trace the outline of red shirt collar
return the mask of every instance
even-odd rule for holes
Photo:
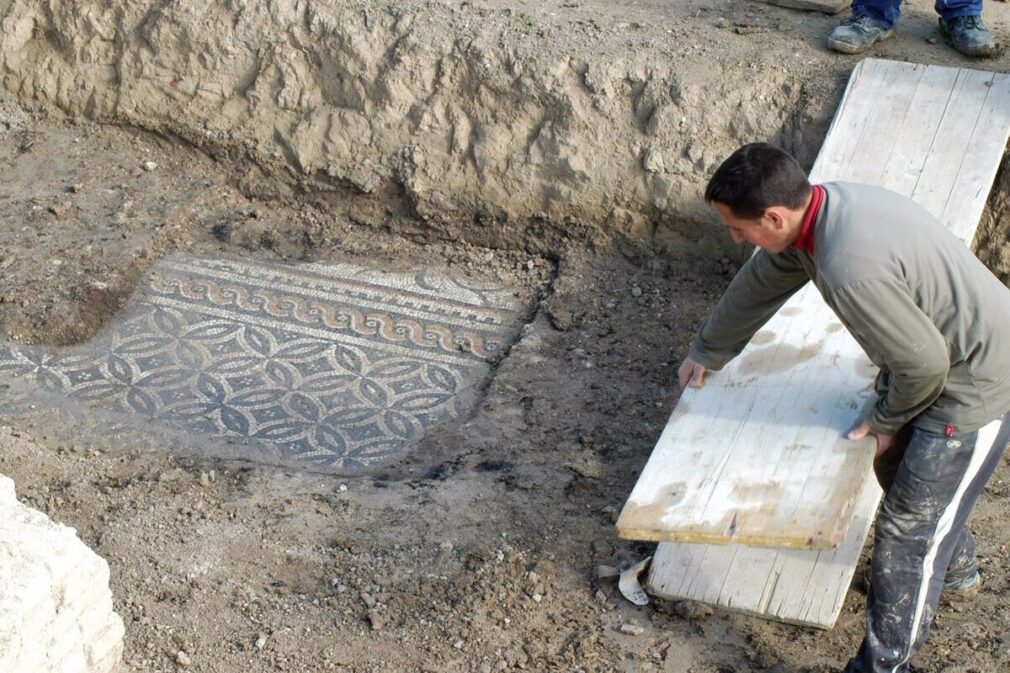
[[[813,255],[815,251],[815,235],[814,226],[822,205],[824,199],[825,191],[823,187],[819,185],[813,185],[811,201],[804,214],[799,235],[792,245],[793,248],[804,250],[809,254]]]

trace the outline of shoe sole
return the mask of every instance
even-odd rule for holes
[[[892,30],[863,45],[855,45],[845,42],[834,40],[829,37],[827,41],[828,48],[837,52],[852,55],[862,53],[868,50],[877,44],[892,37],[895,32]]]

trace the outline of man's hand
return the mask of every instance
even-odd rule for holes
[[[879,455],[890,449],[894,442],[894,435],[875,432],[869,422],[864,422],[849,431],[847,437],[851,440],[859,440],[871,435],[875,435],[877,442],[877,447],[876,454]]]
[[[706,367],[688,357],[685,360],[680,367],[678,373],[680,390],[683,390],[689,383],[692,388],[702,388],[704,375],[707,370]]]

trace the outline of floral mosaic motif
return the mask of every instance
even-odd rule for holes
[[[340,471],[363,470],[401,456],[434,425],[459,417],[473,401],[474,392],[489,374],[491,362],[514,334],[520,320],[514,295],[499,288],[469,286],[453,280],[424,274],[388,274],[352,266],[255,264],[225,260],[169,259],[156,266],[147,284],[123,318],[90,343],[69,350],[9,345],[0,349],[0,377],[17,380],[22,407],[35,396],[65,400],[75,409],[68,415],[81,420],[91,408],[103,418],[132,417],[176,427],[197,435],[243,439],[250,446],[272,446],[262,454]],[[104,419],[99,425],[120,426]]]

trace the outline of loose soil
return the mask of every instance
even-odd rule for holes
[[[116,607],[127,623],[126,670],[264,673],[268,671],[658,671],[694,673],[837,671],[855,650],[862,635],[864,598],[858,580],[833,631],[816,632],[675,601],[635,607],[621,598],[612,580],[597,578],[597,565],[621,566],[650,553],[651,545],[615,540],[613,523],[677,398],[675,372],[698,324],[724,289],[746,250],[694,244],[720,235],[713,223],[679,221],[678,208],[698,214],[696,191],[676,197],[658,216],[654,202],[630,218],[649,227],[616,225],[608,209],[533,215],[533,208],[433,227],[418,210],[401,213],[396,190],[346,194],[294,179],[253,152],[246,156],[149,123],[119,115],[100,125],[42,94],[40,108],[27,99],[0,101],[0,227],[0,329],[8,339],[58,344],[88,339],[125,303],[145,269],[170,252],[342,261],[387,268],[434,267],[453,274],[500,280],[541,293],[540,308],[496,373],[471,418],[430,433],[409,458],[369,477],[343,478],[139,451],[129,446],[76,446],[12,418],[0,431],[0,472],[12,476],[24,501],[77,529],[82,539],[110,562]],[[716,71],[724,88],[736,89],[773,75],[747,65],[751,56],[797,64],[789,76],[808,77],[804,131],[787,135],[809,164],[853,60],[826,55],[819,42],[835,19],[742,2],[593,2],[404,3],[439,20],[447,12],[464,25],[486,19],[505,44],[559,50],[580,43],[595,45],[601,59],[629,50],[686,53],[696,82]],[[1010,639],[1008,506],[1010,470],[1002,464],[970,523],[977,535],[985,585],[971,605],[946,605],[914,667],[923,673],[1006,671]],[[876,52],[883,57],[967,65],[942,44],[933,44],[929,4],[918,0],[908,6],[902,34]],[[986,260],[1007,264],[1000,200],[988,215]],[[986,8],[1001,40],[1009,40],[1006,7],[990,4]],[[713,160],[698,154],[679,180],[700,180]],[[738,127],[722,144],[760,137],[763,131]],[[1010,62],[1003,54],[983,66],[1004,71]]]

